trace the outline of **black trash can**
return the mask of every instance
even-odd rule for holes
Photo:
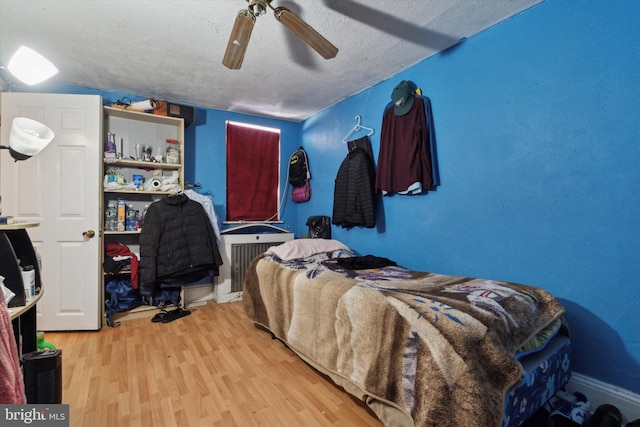
[[[62,404],[62,369],[61,350],[44,349],[24,354],[21,358],[23,369],[26,399],[29,404]]]

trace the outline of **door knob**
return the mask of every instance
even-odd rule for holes
[[[88,230],[84,232],[83,233],[83,237],[90,239],[94,237],[95,235],[95,231],[93,230]]]

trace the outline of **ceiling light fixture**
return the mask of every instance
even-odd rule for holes
[[[48,79],[58,73],[58,69],[48,60],[44,56],[25,46],[21,46],[16,52],[10,60],[7,67],[10,73],[22,82],[28,85],[34,85],[42,82]]]

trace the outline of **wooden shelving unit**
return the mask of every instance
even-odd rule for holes
[[[180,118],[155,115],[138,111],[116,107],[104,107],[104,141],[110,131],[115,134],[116,147],[119,157],[103,157],[102,168],[103,178],[107,170],[117,170],[123,176],[126,183],[132,183],[134,174],[142,175],[146,182],[158,174],[177,173],[178,186],[169,191],[134,189],[129,186],[121,189],[108,188],[103,184],[102,213],[107,208],[109,203],[117,203],[117,199],[124,199],[126,204],[141,212],[148,205],[167,195],[184,189],[184,120]],[[140,144],[153,146],[152,157],[159,154],[165,159],[166,139],[179,140],[180,160],[178,164],[159,161],[143,161],[136,158],[136,145]],[[101,229],[102,248],[104,252],[105,244],[117,242],[127,245],[132,252],[139,253],[139,245],[140,229],[123,231],[105,231],[105,222],[103,214]],[[158,309],[154,306],[142,306],[127,312],[117,313],[113,316],[115,322],[150,316]],[[115,275],[104,272],[102,284],[103,300],[105,300],[104,292],[107,281],[117,276],[129,276],[131,271],[121,271]]]

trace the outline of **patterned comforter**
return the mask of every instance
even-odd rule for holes
[[[350,393],[366,402],[386,426],[483,427],[501,425],[506,391],[522,378],[522,367],[513,355],[523,343],[562,314],[563,308],[553,296],[541,288],[506,282],[411,271],[395,266],[366,270],[345,270],[336,265],[336,258],[354,255],[343,249],[285,261],[269,252],[253,260],[247,272],[243,296],[245,311],[251,319],[269,330],[308,363],[324,373]]]

